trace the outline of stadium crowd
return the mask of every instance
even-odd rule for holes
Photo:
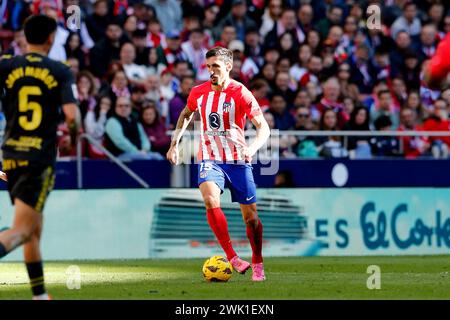
[[[0,13],[2,26],[0,33],[2,54],[21,55],[27,50],[22,27],[25,17],[33,13],[43,13],[58,20],[55,43],[48,56],[67,63],[74,74],[83,124],[81,132],[88,133],[115,155],[125,159],[163,159],[171,140],[166,131],[173,128],[193,86],[210,79],[205,62],[205,51],[214,46],[228,47],[234,54],[234,64],[231,76],[246,85],[257,99],[271,128],[281,130],[280,150],[282,157],[340,157],[363,158],[394,156],[411,158],[422,157],[447,158],[450,137],[375,137],[367,136],[349,137],[344,144],[342,137],[287,136],[281,133],[285,130],[308,131],[312,130],[431,131],[450,131],[450,86],[433,91],[423,83],[423,71],[441,39],[450,31],[449,2],[430,0],[390,0],[384,1],[326,0],[90,0],[10,0]],[[59,129],[59,157],[74,157],[77,149],[70,141],[68,129],[61,125]],[[374,4],[381,8],[381,28],[368,28],[366,8]],[[90,143],[84,142],[83,151],[85,158],[105,158],[103,152]],[[76,27],[68,25],[71,15],[66,9],[74,4],[81,8],[81,23]]]

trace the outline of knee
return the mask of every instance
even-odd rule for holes
[[[209,209],[216,208],[220,206],[220,200],[216,197],[212,195],[208,195],[204,196],[204,202],[207,209]]]
[[[17,231],[17,233],[22,243],[26,243],[30,241],[33,238],[34,234],[34,233],[31,227],[30,226],[26,226],[26,227],[19,228]]]

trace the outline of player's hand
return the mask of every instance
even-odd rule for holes
[[[255,153],[255,151],[250,147],[244,147],[242,150],[242,157],[243,157],[245,161],[249,163],[252,162],[252,159]]]
[[[179,152],[177,145],[174,145],[170,147],[166,155],[166,157],[172,165],[176,165],[178,164]]]
[[[6,182],[7,182],[7,177],[6,173],[5,173],[2,171],[0,171],[0,179]]]

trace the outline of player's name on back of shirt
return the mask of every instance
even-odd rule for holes
[[[30,66],[22,67],[22,66],[12,70],[9,74],[5,82],[7,88],[10,89],[13,87],[15,82],[19,79],[25,77],[31,77],[42,81],[46,85],[49,90],[59,85],[58,83],[53,75],[51,74],[49,69],[45,68],[36,67]]]

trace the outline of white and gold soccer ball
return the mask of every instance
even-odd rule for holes
[[[207,259],[204,264],[202,269],[203,275],[206,281],[211,282],[225,282],[230,279],[232,275],[233,269],[230,262],[226,258],[222,256],[214,256]]]

